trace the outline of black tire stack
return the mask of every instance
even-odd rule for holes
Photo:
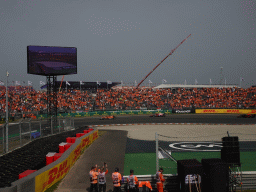
[[[66,137],[76,137],[76,133],[83,133],[83,131],[89,128],[85,126],[72,131],[70,131],[47,137],[35,140],[21,148],[17,149],[12,152],[0,157],[0,188],[9,187],[11,186],[11,183],[19,179],[19,174],[27,170],[38,170],[42,168],[46,165],[46,155],[50,152],[54,152],[59,153],[59,144],[62,142],[66,142]]]

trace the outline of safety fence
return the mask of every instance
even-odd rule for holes
[[[256,110],[254,109],[177,109],[163,110],[159,109],[157,110],[133,110],[113,111],[99,111],[87,112],[67,113],[60,113],[59,112],[58,117],[88,117],[106,115],[145,115],[159,113],[163,113],[167,114],[176,113],[180,114],[187,113],[202,113],[209,114],[207,113],[234,114],[256,114]],[[44,115],[36,115],[37,119],[40,118],[47,118],[47,114],[42,114]]]
[[[200,108],[172,108],[174,109],[168,108],[164,108],[162,107],[161,109],[153,108],[141,107],[138,111],[138,109],[129,108],[131,109],[122,110],[118,110],[113,108],[109,108],[108,110],[103,110],[103,111],[95,109],[96,110],[84,111],[80,111],[66,110],[66,112],[62,112],[62,110],[58,109],[59,114],[58,115],[58,116],[63,117],[67,116],[80,117],[86,117],[102,115],[134,115],[147,114],[159,112],[163,112],[167,114],[172,113],[201,113],[205,114],[212,113],[212,114],[216,113],[237,114],[235,113],[245,114],[247,113],[252,114],[256,114],[256,110],[255,108],[251,109],[231,108],[233,109],[227,108],[204,108],[206,109]],[[25,115],[25,119],[31,118],[34,119],[42,117],[43,118],[47,118],[47,110],[43,113],[42,113],[38,111],[32,111],[34,112],[29,112],[9,114],[9,120],[10,122],[23,118],[24,113]],[[0,122],[5,122],[5,113],[1,113],[0,116]]]
[[[6,133],[7,133],[6,124],[3,124],[0,128],[0,154],[3,154],[25,145],[35,139],[50,135],[67,131],[74,127],[74,117],[70,116],[66,116],[64,117],[59,117],[57,121],[57,125],[52,127],[54,119],[52,118],[51,118],[47,121],[43,121],[43,118],[40,118],[36,121],[32,121],[31,119],[21,120],[19,122],[15,123],[9,123],[8,126],[8,143]]]
[[[41,169],[34,172],[25,177],[18,180],[12,183],[11,187],[0,188],[0,192],[42,192],[46,190],[59,181],[66,175],[77,160],[84,151],[86,147],[87,147],[98,138],[98,130],[94,128],[94,130],[76,139],[74,143],[62,154],[60,158],[50,164],[46,166]]]
[[[90,112],[72,113],[62,113],[58,114],[58,117],[89,117],[93,116],[110,115],[135,115],[152,114],[159,113],[171,114],[172,112],[172,110],[127,110],[123,111],[98,111]],[[47,115],[45,114],[43,115],[37,115],[37,118],[47,118]]]
[[[256,172],[252,172],[247,171],[243,172],[242,171],[241,177],[242,175],[242,185],[236,187],[239,192],[242,187],[242,190],[256,190]],[[164,184],[164,190],[169,191],[175,192],[179,192],[180,190],[180,183],[177,174],[163,174],[165,180],[166,180]],[[150,182],[153,189],[153,191],[157,191],[156,180],[155,175],[136,175],[139,181],[148,181]],[[121,187],[122,187],[122,191],[126,191],[127,187],[127,177],[129,176],[124,176],[124,182]]]

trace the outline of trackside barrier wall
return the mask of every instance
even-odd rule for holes
[[[63,178],[69,171],[76,161],[87,147],[94,141],[98,138],[98,131],[99,130],[95,129],[81,137],[77,138],[75,143],[66,151],[63,154],[59,159],[37,171],[27,176],[12,183],[12,186],[7,188],[0,188],[0,192],[43,192],[57,182]]]
[[[222,114],[220,113],[233,114],[256,114],[256,110],[254,109],[195,109],[195,113],[218,113]]]
[[[150,114],[154,114],[159,112],[169,114],[173,113],[172,112],[172,110],[126,110],[124,111],[101,111],[91,112],[73,113],[66,113],[58,114],[58,117],[67,117],[65,116],[72,117],[88,117],[92,116],[109,115],[133,115]],[[47,115],[45,114],[43,115],[37,115],[37,119],[41,118],[43,119],[47,117]]]
[[[243,182],[242,189],[245,190],[256,190],[256,171],[251,172],[249,171],[245,171],[247,172],[242,172],[242,184]],[[165,177],[166,181],[164,184],[164,190],[175,192],[179,192],[180,187],[179,184],[178,175],[176,174],[164,174],[164,179]],[[155,175],[136,175],[139,181],[150,181],[153,191],[157,191],[157,189]],[[127,184],[127,177],[129,176],[124,176],[124,182],[121,187],[123,192],[124,191],[125,191]],[[237,184],[237,189],[239,189],[238,185]]]

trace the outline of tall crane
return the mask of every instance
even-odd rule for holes
[[[149,74],[147,74],[145,78],[138,84],[136,88],[138,88],[139,87],[141,83],[143,83],[146,78],[161,64],[165,59],[171,55],[172,55],[172,54],[182,43],[186,41],[188,37],[192,36],[191,35],[191,33],[187,38],[182,41],[179,45],[168,54],[157,66],[152,69],[154,70],[151,70]]]

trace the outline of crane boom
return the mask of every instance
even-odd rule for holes
[[[63,75],[60,86],[59,91],[60,92],[62,84],[64,77],[64,75]]]
[[[182,41],[179,45],[168,54],[162,61],[151,70],[149,74],[146,75],[146,77],[144,77],[144,79],[138,84],[136,88],[138,88],[139,87],[141,83],[143,83],[146,78],[161,64],[165,59],[171,55],[172,55],[172,54],[182,43],[186,41],[188,37],[192,36],[191,35],[191,33],[187,38]]]

